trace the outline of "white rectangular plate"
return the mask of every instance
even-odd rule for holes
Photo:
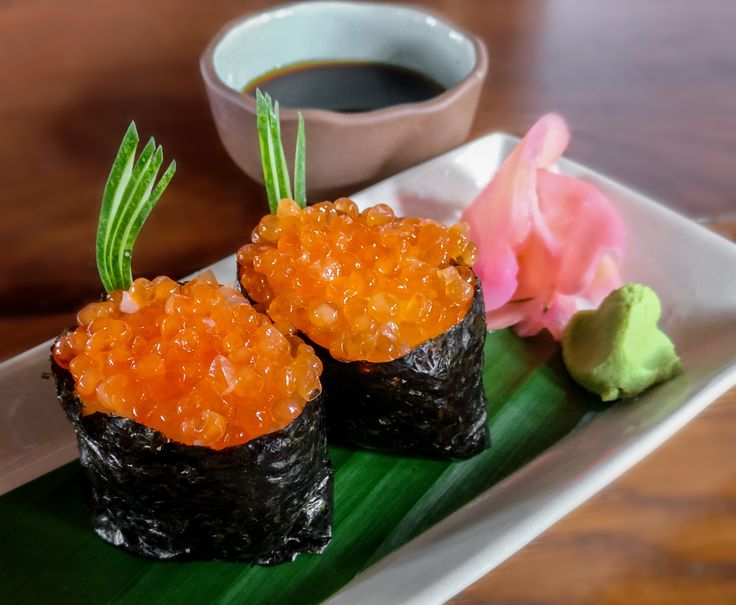
[[[628,229],[628,253],[623,272],[625,281],[644,283],[656,289],[665,308],[662,323],[675,342],[686,369],[683,375],[633,400],[616,405],[573,432],[517,472],[360,575],[327,602],[333,605],[360,605],[394,603],[422,604],[442,603],[500,563],[653,450],[736,382],[736,246],[634,191],[572,161],[561,160],[559,171],[597,185],[621,210]],[[49,341],[0,365],[0,388],[5,396],[0,415],[0,495],[77,457],[74,436],[55,399],[53,381],[40,378],[48,369]],[[361,206],[382,202],[391,204],[398,214],[431,217],[446,222],[456,221],[519,140],[501,133],[492,133],[378,184],[352,197]],[[233,281],[236,267],[232,255],[211,267],[222,282]]]

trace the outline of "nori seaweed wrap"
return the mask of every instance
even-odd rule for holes
[[[332,470],[326,447],[325,416],[321,396],[307,403],[300,415],[284,429],[220,450],[172,441],[160,432],[130,419],[98,412],[82,416],[82,403],[74,393],[75,384],[72,375],[51,360],[59,400],[77,435],[81,463],[88,481],[88,499],[94,530],[105,541],[141,556],[180,561],[216,559],[273,565],[293,560],[300,553],[321,553],[331,540],[332,513]]]
[[[334,359],[326,349],[313,345],[324,366],[321,379],[327,408],[329,433],[331,440],[399,454],[450,459],[467,459],[477,454],[491,445],[487,419],[487,406],[482,379],[483,357],[486,327],[481,286],[476,282],[474,298],[466,317],[446,332],[420,345],[404,357],[389,362],[375,363],[365,361],[343,362]]]

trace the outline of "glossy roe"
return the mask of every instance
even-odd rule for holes
[[[238,260],[241,283],[251,298],[264,307],[278,328],[288,333],[302,332],[314,342],[328,349],[334,358],[341,360],[389,361],[403,356],[422,343],[441,334],[464,318],[474,295],[474,277],[470,268],[477,258],[476,246],[468,240],[466,227],[463,223],[447,227],[429,219],[395,217],[390,207],[380,204],[360,212],[351,200],[342,198],[334,202],[324,202],[302,209],[292,200],[282,200],[275,215],[266,215],[252,233],[252,243],[240,248]]]
[[[265,315],[256,312],[239,291],[230,286],[220,286],[209,271],[182,286],[165,276],[153,280],[137,279],[128,291],[115,291],[104,301],[87,305],[77,314],[78,327],[58,338],[53,350],[54,361],[71,372],[85,413],[104,412],[134,419],[182,443],[220,448],[240,444],[259,436],[285,427],[300,414],[306,402],[319,395],[321,365],[312,348],[294,336],[284,336]]]

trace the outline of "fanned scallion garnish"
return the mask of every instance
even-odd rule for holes
[[[155,182],[164,159],[161,146],[157,147],[153,137],[148,141],[137,160],[136,155],[139,139],[135,123],[131,122],[122,142],[114,162],[104,190],[97,232],[96,253],[98,271],[104,287],[107,292],[129,288],[132,283],[131,261],[134,244],[143,224],[172,178],[177,164],[173,160],[160,179]]]
[[[289,179],[289,173],[281,138],[278,102],[272,102],[270,96],[256,89],[257,117],[257,126],[264,179],[270,209],[272,213],[276,212],[280,199],[291,198],[301,207],[306,207],[306,149],[304,124],[302,115],[298,113],[298,122],[294,164],[294,186],[293,197]]]

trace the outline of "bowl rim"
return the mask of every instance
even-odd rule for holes
[[[379,8],[398,7],[409,9],[432,18],[453,29],[466,38],[473,45],[475,52],[475,62],[467,75],[456,84],[438,95],[424,101],[404,103],[369,111],[346,113],[314,108],[280,108],[280,118],[283,123],[295,123],[300,112],[305,120],[344,125],[348,124],[357,125],[371,124],[395,119],[407,115],[428,114],[437,112],[447,107],[463,96],[477,82],[482,83],[487,74],[489,65],[488,51],[484,42],[480,37],[459,27],[444,17],[422,7],[412,4],[391,4],[346,0],[329,0],[318,3],[350,5]],[[214,56],[215,50],[223,40],[236,26],[262,15],[297,6],[312,6],[319,2],[298,1],[280,4],[264,9],[243,14],[232,19],[225,23],[210,40],[200,57],[199,64],[201,76],[208,90],[255,115],[256,111],[256,103],[253,97],[237,91],[226,85],[218,75],[214,66]]]

